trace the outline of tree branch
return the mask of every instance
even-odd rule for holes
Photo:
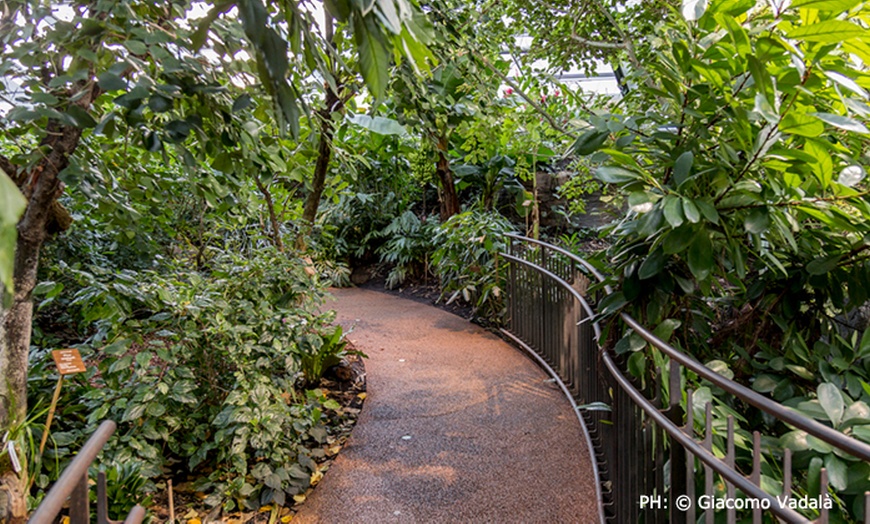
[[[584,38],[572,32],[570,36],[571,39],[583,45],[591,47],[610,49],[623,49],[627,46],[625,42],[615,42],[595,41]]]

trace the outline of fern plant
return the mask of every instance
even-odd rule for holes
[[[506,241],[504,234],[513,230],[512,225],[500,214],[470,211],[453,216],[439,228],[433,240],[438,247],[433,256],[433,266],[441,281],[442,297],[449,295],[448,304],[460,298],[473,306],[475,312],[495,321],[502,315],[503,304],[501,290],[502,273],[499,268],[496,254],[505,249]]]
[[[438,223],[433,215],[423,220],[409,210],[394,218],[387,227],[382,230],[378,235],[388,240],[378,249],[381,262],[394,265],[386,278],[386,287],[392,289],[402,284],[410,277],[424,277],[428,275],[430,255],[434,248],[432,240]]]

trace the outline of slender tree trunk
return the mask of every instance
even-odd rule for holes
[[[258,176],[255,175],[255,181],[258,188],[263,195],[268,209],[270,219],[271,231],[271,236],[274,244],[280,252],[284,252],[284,247],[281,234],[278,220],[276,215],[273,201],[270,190],[265,186],[263,185]]]
[[[325,101],[325,107],[319,111],[321,126],[319,149],[312,182],[312,189],[306,200],[303,213],[303,220],[311,225],[315,221],[327,174],[332,153],[332,141],[334,133],[334,128],[331,117],[332,113],[343,109],[343,102],[331,88],[327,87]]]
[[[339,96],[342,86],[336,77],[335,82],[336,90],[332,89],[330,83],[326,83],[324,106],[318,113],[320,117],[320,139],[317,159],[312,181],[312,189],[306,199],[303,211],[303,224],[296,242],[297,246],[300,250],[305,250],[305,241],[316,218],[325,183],[332,154],[332,141],[334,134],[334,128],[332,120],[332,113],[343,111],[345,102]],[[330,51],[335,52],[333,21],[328,15],[325,20],[325,30]]]
[[[448,141],[446,137],[440,137],[437,148],[438,158],[436,166],[436,171],[440,184],[439,192],[440,200],[440,216],[442,223],[461,211],[452,173],[447,155],[448,147]]]
[[[25,421],[27,408],[27,377],[33,313],[32,291],[36,285],[40,251],[57,210],[57,199],[63,190],[58,174],[69,165],[69,157],[78,146],[82,133],[81,129],[50,120],[47,135],[40,144],[47,152],[37,165],[13,178],[28,201],[24,214],[17,226],[17,243],[15,252],[13,280],[14,288],[11,307],[0,312],[2,342],[0,342],[0,433],[5,433],[11,426]],[[17,523],[25,521],[26,513],[26,467],[16,474],[8,461],[0,461],[0,522]],[[81,81],[78,85],[78,92],[84,94],[72,103],[87,110],[98,94],[98,88],[94,82]]]
[[[538,195],[538,189],[536,177],[534,179],[533,193],[532,216],[532,238],[537,240],[540,236],[540,211]]]
[[[21,523],[26,519],[26,497],[24,493],[24,481],[14,472],[8,453],[0,458],[0,522]],[[7,300],[13,298],[7,295],[5,289],[0,288],[0,385],[4,392],[12,392],[11,385],[7,381],[6,370],[10,369],[8,342],[6,335],[6,322],[10,311],[4,307]],[[2,415],[4,420],[11,420],[8,411],[10,407],[15,411],[14,406],[8,406],[5,401],[0,400],[0,406],[4,411]],[[4,422],[3,427],[8,427],[8,423]],[[20,457],[22,449],[18,449]],[[0,399],[6,398],[0,395]]]
[[[0,344],[0,429],[4,432],[25,420],[27,407],[27,375],[33,311],[32,291],[36,285],[39,253],[46,236],[46,229],[52,204],[60,186],[56,176],[59,169],[49,167],[40,173],[24,215],[18,225],[18,236],[14,262],[14,290],[11,308],[0,313],[3,326],[0,331],[4,339]],[[0,522],[20,524],[26,520],[26,489],[27,477],[25,468],[15,472],[7,456],[0,463]],[[19,457],[25,457],[19,448]]]

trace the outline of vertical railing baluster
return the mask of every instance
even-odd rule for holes
[[[664,500],[664,448],[663,443],[664,433],[654,421],[650,419],[647,427],[652,437],[652,441],[654,461],[654,467],[653,476],[650,483],[647,488],[654,486],[656,496]],[[654,386],[656,390],[654,405],[659,408],[663,408],[664,404],[662,380],[662,373],[657,368]],[[655,522],[659,523],[664,515],[664,508],[655,510]]]
[[[101,470],[98,474],[97,483],[97,524],[108,524],[108,509],[107,494],[106,477],[105,472]]]
[[[686,485],[687,481],[685,464],[686,460],[686,452],[683,446],[671,441],[669,446],[670,458],[670,485],[668,501],[668,506],[671,510],[670,522],[676,524],[682,524],[686,522],[686,512],[672,509],[677,507],[676,498],[686,493]],[[681,368],[679,363],[674,360],[669,361],[669,406],[668,410],[669,420],[676,426],[681,426],[683,422],[683,414],[681,406],[682,397],[681,390]]]
[[[753,465],[751,477],[751,481],[757,486],[761,486],[761,453],[760,432],[754,430],[753,435]],[[762,516],[762,509],[757,505],[754,506],[752,511],[753,517],[753,524],[761,524]]]
[[[70,524],[89,524],[89,502],[88,475],[86,474],[77,482],[69,500],[69,510]]]
[[[695,483],[695,456],[692,454],[687,454],[685,465],[686,469],[686,489],[685,493],[689,498],[689,508],[686,514],[686,522],[693,524],[697,523],[696,514]],[[693,390],[688,388],[687,393],[686,420],[685,431],[694,441],[695,434],[694,423]]]
[[[786,501],[790,498],[792,489],[792,450],[788,448],[784,448],[783,465],[783,485],[782,496]]]
[[[726,455],[726,464],[729,468],[734,469],[735,463],[734,427],[734,419],[733,415],[728,415],[727,420]],[[732,506],[727,507],[726,524],[736,524],[736,509]],[[735,486],[729,482],[725,481],[727,490],[726,495],[728,500],[735,500]]]
[[[705,406],[705,428],[704,447],[708,452],[712,453],[712,406],[711,402],[707,402]],[[713,471],[711,467],[705,464],[705,494],[710,498],[713,494]],[[714,524],[714,511],[708,508],[705,512],[705,520],[706,524]]]
[[[829,520],[829,514],[827,506],[824,502],[825,498],[829,496],[828,491],[828,476],[827,469],[823,467],[820,471],[820,495],[822,501],[819,518],[817,522],[821,524],[828,524]]]

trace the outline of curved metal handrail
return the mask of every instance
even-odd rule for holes
[[[586,424],[580,411],[581,410],[573,396],[556,371],[538,354],[521,340],[509,332],[502,330],[504,334],[521,347],[551,376],[569,401],[579,421],[587,448],[590,454],[594,453],[594,446]],[[501,255],[516,262],[526,264],[540,271],[545,275],[564,286],[582,306],[593,319],[594,314],[590,306],[583,296],[562,279],[556,275],[542,268],[538,268],[527,261],[507,254]],[[603,524],[605,519],[600,483],[595,483],[597,506],[599,517],[599,521]],[[597,461],[590,457],[594,478],[600,478]],[[600,336],[600,328],[596,321],[592,326],[596,333],[596,341]]]
[[[677,361],[686,368],[718,387],[765,412],[774,416],[852,455],[865,461],[870,461],[870,445],[846,435],[830,427],[798,413],[791,408],[776,402],[738,383],[723,376],[658,338],[627,313],[620,313],[620,318],[646,341]],[[509,233],[507,237],[540,245],[566,256],[587,268],[601,283],[605,283],[605,277],[587,261],[564,249],[533,239]],[[612,293],[611,287],[605,284],[606,292]],[[588,304],[583,300],[584,308],[589,309]],[[560,284],[570,286],[559,278]]]
[[[631,401],[682,449],[698,459],[708,468],[706,473],[708,494],[712,484],[711,471],[716,471],[728,484],[729,493],[733,496],[734,486],[750,497],[768,502],[766,510],[789,522],[809,522],[806,518],[760,488],[760,433],[754,431],[753,473],[751,477],[746,477],[734,468],[732,417],[729,417],[729,457],[724,461],[712,454],[711,404],[707,403],[707,429],[704,443],[695,440],[692,418],[692,391],[688,391],[688,411],[685,426],[680,425],[670,416],[676,414],[677,420],[682,421],[679,398],[669,393],[671,405],[668,413],[656,406],[626,378],[610,351],[599,346],[597,353],[611,379],[629,397]],[[660,339],[626,313],[620,313],[620,318],[647,342],[670,358],[671,374],[671,392],[679,388],[680,366],[749,404],[785,423],[824,441],[849,454],[870,462],[870,445],[846,435],[799,413],[721,375]],[[499,253],[506,260],[536,272],[557,285],[579,304],[588,317],[582,321],[591,321],[595,332],[595,343],[600,337],[599,316],[595,315],[587,299],[565,279],[544,267],[556,263],[561,269],[569,268],[573,272],[579,269],[594,276],[608,294],[613,292],[601,272],[586,260],[566,250],[541,241],[514,234],[507,234],[508,239],[540,246],[541,265],[510,253]],[[579,413],[574,397],[558,372],[546,360],[553,358],[553,335],[541,337],[542,331],[531,328],[527,317],[518,327],[521,331],[532,329],[527,334],[545,345],[550,344],[550,354],[543,348],[533,349],[520,337],[503,328],[503,333],[534,356],[543,367],[553,376]],[[563,301],[545,286],[535,291],[531,291],[533,299],[546,308],[549,301]],[[786,449],[784,460],[788,471],[782,493],[788,497],[791,490],[790,451]],[[564,256],[580,267],[565,263],[562,258],[548,259],[546,249]],[[530,277],[520,277],[519,290],[530,290]],[[870,491],[865,496],[867,518],[870,523]],[[580,416],[587,444],[591,442],[588,429]],[[686,484],[684,479],[683,487],[694,494],[693,481]],[[514,266],[511,266],[510,289],[514,289]],[[655,449],[661,462],[662,445],[660,441]],[[827,474],[822,470],[822,488],[827,485]],[[828,510],[822,509],[820,520],[826,522]],[[671,465],[672,476],[675,454],[672,446]],[[566,343],[564,331],[557,345]],[[734,516],[734,510],[729,508],[729,522]],[[689,515],[694,518],[695,508],[691,508]],[[591,396],[601,398],[601,394],[593,392]],[[755,514],[760,519],[760,510],[755,509]],[[621,509],[627,509],[624,498]],[[514,297],[510,303],[513,312]],[[674,496],[672,483],[670,497]],[[596,493],[601,498],[601,489]],[[694,465],[688,471],[694,471]]]
[[[107,420],[102,422],[54,484],[41,503],[28,520],[29,524],[50,524],[54,522],[68,499],[70,499],[70,524],[85,524],[89,523],[88,472],[89,468],[117,427],[115,421]],[[138,524],[145,518],[145,509],[137,504],[131,511],[124,522],[131,524]],[[102,494],[98,498],[98,524],[111,523],[105,515],[105,490],[103,485]]]

